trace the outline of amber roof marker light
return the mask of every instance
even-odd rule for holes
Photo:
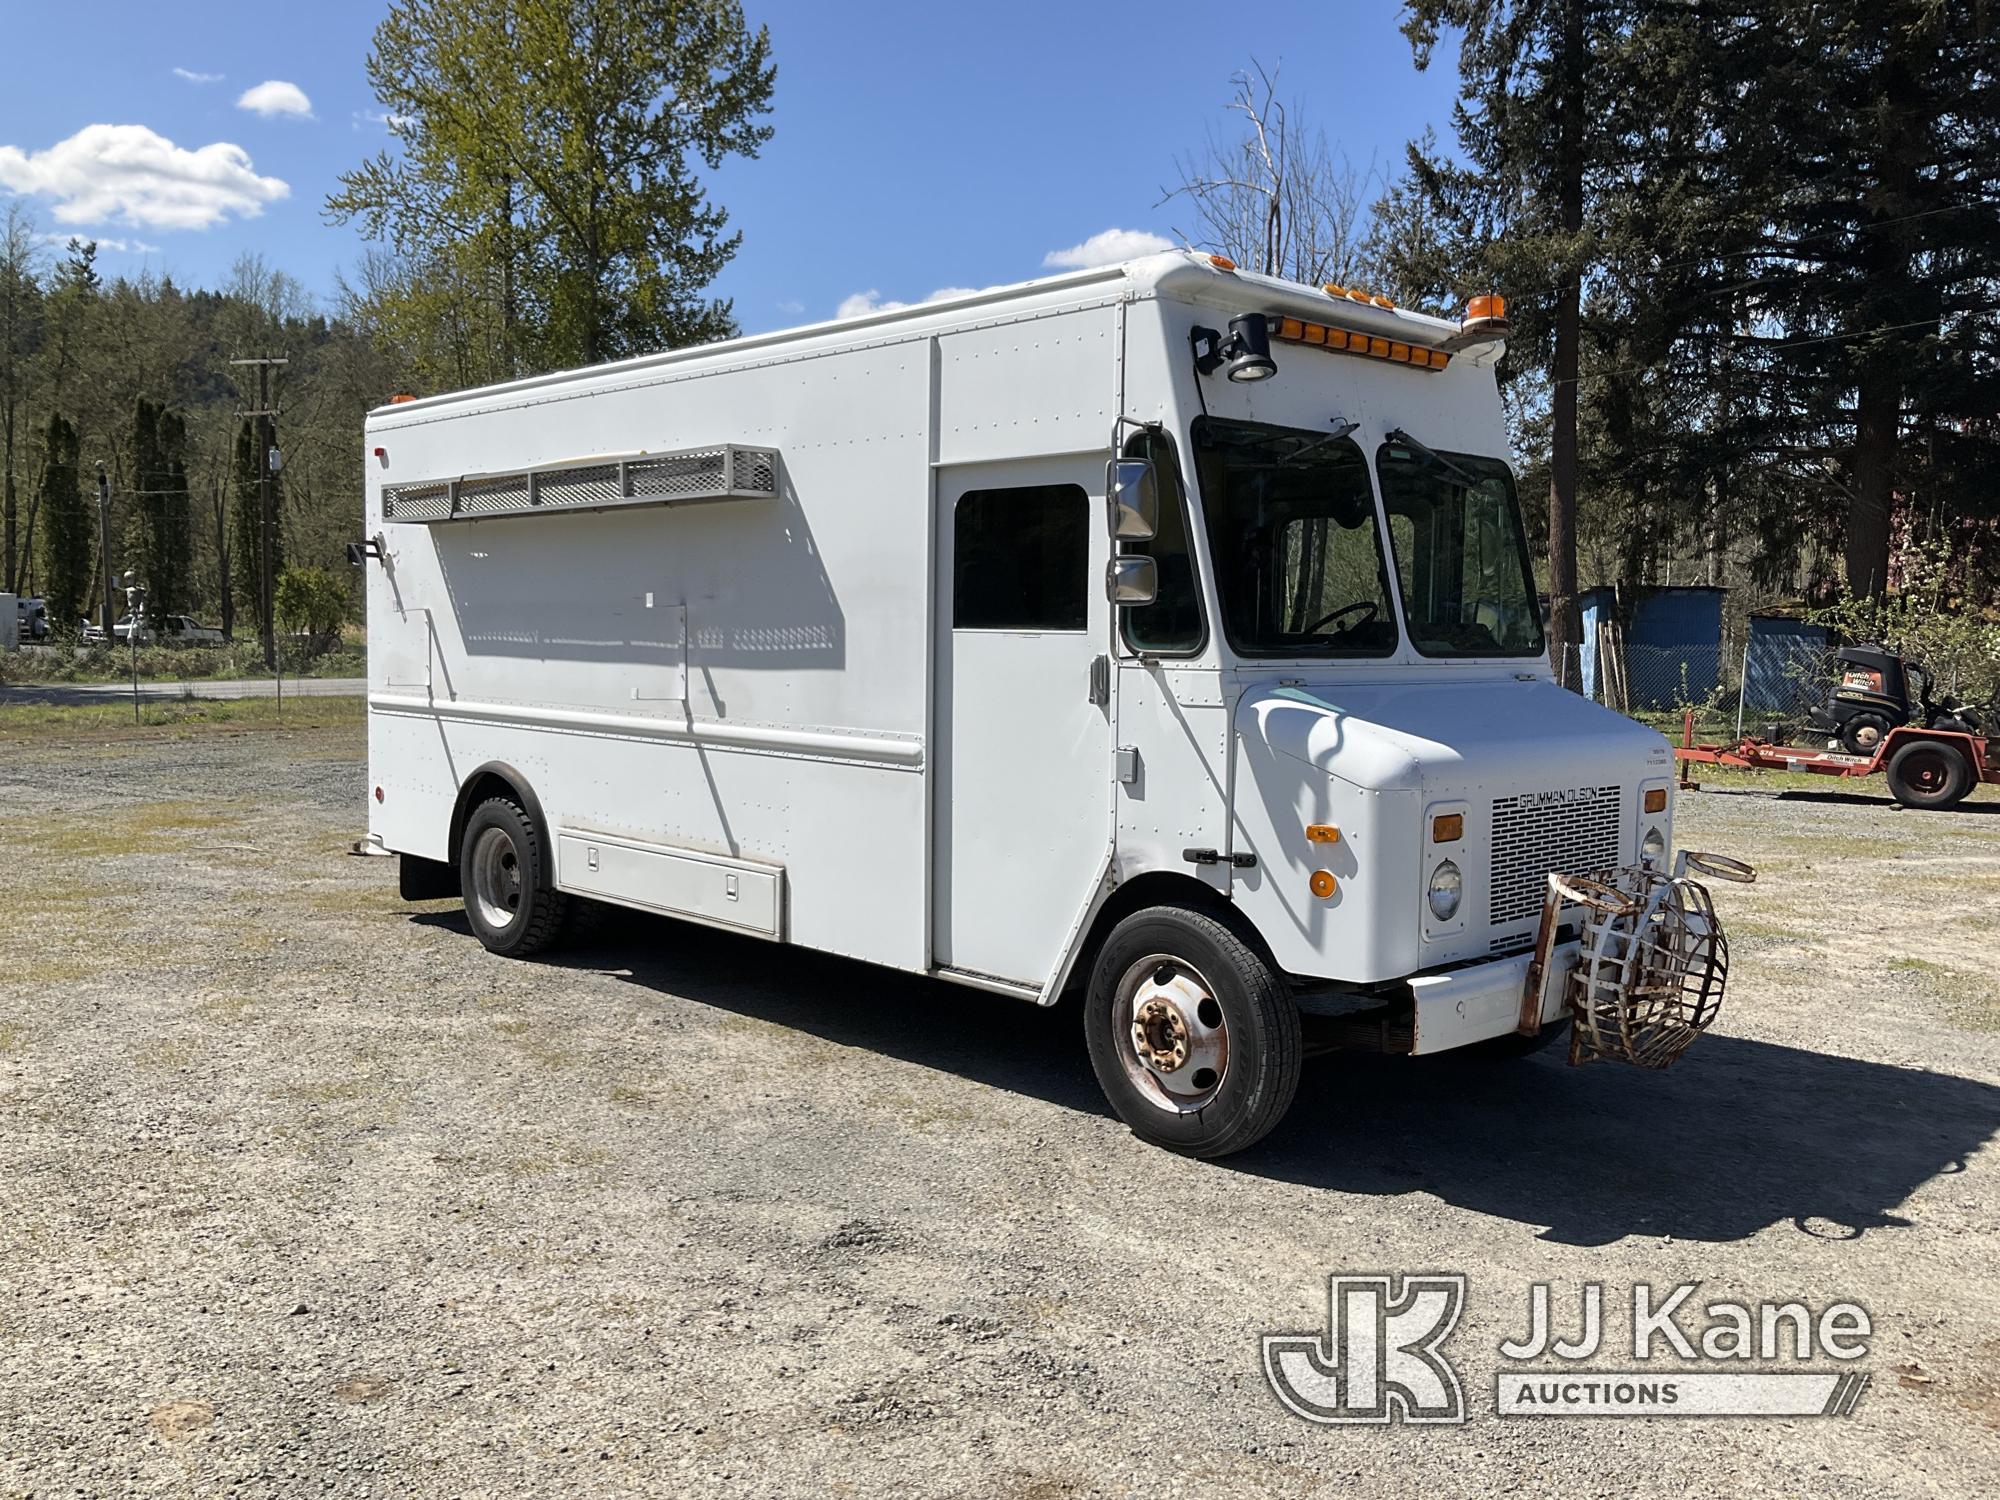
[[[1451,355],[1444,350],[1373,337],[1364,333],[1310,321],[1285,313],[1267,316],[1270,337],[1274,340],[1373,358],[1428,371],[1442,371],[1450,363]]]

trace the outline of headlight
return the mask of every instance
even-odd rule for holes
[[[1460,905],[1462,893],[1462,875],[1458,865],[1446,859],[1436,866],[1431,875],[1427,893],[1427,901],[1432,914],[1439,922],[1449,922],[1455,917]]]
[[[1649,864],[1656,864],[1663,860],[1667,849],[1665,837],[1659,828],[1657,826],[1649,828],[1642,842],[1641,851],[1643,860]]]

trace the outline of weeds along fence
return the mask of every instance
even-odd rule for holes
[[[1697,735],[1707,738],[1745,734],[1797,741],[1818,734],[1807,722],[1807,709],[1825,701],[1837,675],[1833,648],[1815,641],[1786,637],[1753,637],[1746,643],[1713,641],[1675,645],[1619,644],[1610,649],[1569,646],[1556,666],[1561,681],[1575,691],[1677,738],[1690,711]]]

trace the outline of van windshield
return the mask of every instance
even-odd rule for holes
[[[1225,634],[1234,650],[1246,656],[1359,657],[1386,656],[1396,649],[1397,634],[1365,454],[1344,435],[1204,417],[1193,424],[1195,466],[1214,560]]]
[[[1417,651],[1431,657],[1538,656],[1543,648],[1543,631],[1511,474],[1506,464],[1497,459],[1434,452],[1397,431],[1377,452],[1377,466],[1410,638]]]

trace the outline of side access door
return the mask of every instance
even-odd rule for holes
[[[1101,870],[1111,839],[1112,748],[1108,709],[1099,701],[1109,610],[1103,582],[1109,547],[1104,520],[1105,461],[1101,453],[950,467],[938,471],[937,507],[932,946],[935,966],[1039,989],[1046,982]]]

